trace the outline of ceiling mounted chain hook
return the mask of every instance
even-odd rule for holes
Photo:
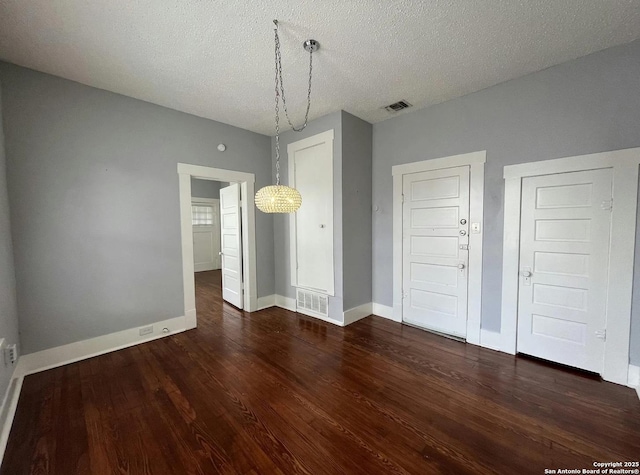
[[[310,110],[311,100],[311,92],[313,65],[313,53],[319,49],[320,45],[316,40],[310,39],[303,43],[303,47],[309,54],[309,75],[307,97],[307,106],[303,125],[299,127],[294,126],[289,116],[286,101],[282,72],[282,63],[278,30],[279,24],[277,19],[274,19],[275,28],[274,28],[276,52],[276,72],[277,70],[276,86],[279,87],[279,95],[282,100],[282,107],[285,113],[286,118],[289,125],[293,131],[299,132],[305,129],[308,123],[308,118]]]

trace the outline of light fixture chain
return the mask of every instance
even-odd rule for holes
[[[275,164],[276,178],[276,185],[265,186],[258,190],[255,196],[255,203],[257,208],[266,213],[295,213],[300,207],[302,203],[302,198],[299,192],[291,187],[280,185],[280,145],[279,132],[280,96],[282,95],[283,108],[286,110],[286,106],[282,81],[282,72],[280,43],[278,33],[278,20],[273,20],[276,27],[274,30],[275,36],[275,143],[276,162]],[[297,129],[293,127],[287,113],[287,119],[294,130],[298,131],[302,130],[306,127],[310,105],[311,81],[312,59],[310,57],[310,70],[308,100],[308,106],[303,127]],[[309,47],[308,51],[312,52],[313,48],[318,49],[318,44],[314,40],[308,40]],[[307,49],[307,43],[304,48]]]
[[[276,130],[275,139],[276,165],[276,185],[280,185],[280,155],[279,132],[279,68],[278,70],[279,62],[279,38],[277,32],[277,24],[276,22],[275,37],[275,132]]]
[[[286,118],[292,130],[299,132],[305,129],[308,123],[308,118],[310,109],[311,99],[312,72],[313,68],[312,58],[313,54],[313,48],[309,49],[310,58],[309,65],[309,78],[308,89],[307,106],[303,125],[299,127],[295,127],[291,121],[288,112],[282,74],[282,64],[280,48],[280,43],[278,33],[278,26],[276,22],[275,34],[276,52],[276,66],[279,77],[279,86]]]

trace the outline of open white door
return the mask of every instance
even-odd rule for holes
[[[520,281],[518,301],[517,351],[523,353],[598,373],[603,371],[607,313],[607,299],[612,197],[612,169],[604,169],[524,178],[522,184],[522,202],[520,254]]]
[[[220,190],[221,241],[222,295],[224,300],[241,309],[243,308],[243,294],[241,221],[240,184],[232,184]]]
[[[403,260],[402,269],[403,273],[402,318],[404,322],[442,333],[466,339],[467,317],[469,242],[469,207],[470,173],[469,166],[451,168],[403,175],[403,239],[402,250]]]

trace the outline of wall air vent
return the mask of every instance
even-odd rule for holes
[[[325,295],[297,288],[297,312],[312,316],[328,316],[328,297]]]
[[[402,100],[384,107],[385,110],[392,113],[396,113],[402,110],[412,107],[412,104],[405,100]]]

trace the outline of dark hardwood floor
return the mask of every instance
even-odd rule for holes
[[[534,360],[518,358],[440,337],[377,317],[368,317],[344,329],[277,308],[246,314],[221,302],[218,271],[197,274],[198,329],[26,377],[1,471],[3,475],[34,474],[292,474],[410,474],[455,473],[543,474],[545,468],[592,468],[595,461],[640,460],[640,401],[633,390]]]

